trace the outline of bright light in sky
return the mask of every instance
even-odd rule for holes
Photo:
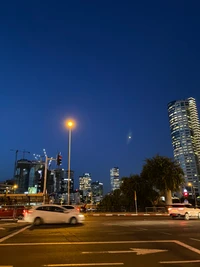
[[[131,131],[130,131],[127,136],[127,144],[129,144],[130,143],[132,138],[132,134]]]

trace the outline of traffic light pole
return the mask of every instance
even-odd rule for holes
[[[57,159],[49,158],[48,157],[46,154],[45,159],[45,167],[44,178],[43,193],[43,204],[45,204],[46,195],[46,191],[47,177],[48,164],[48,160],[55,160]]]

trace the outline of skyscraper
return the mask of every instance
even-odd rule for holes
[[[79,177],[79,190],[87,190],[91,191],[91,174],[89,173],[84,173],[83,175]]]
[[[110,172],[111,189],[111,191],[113,191],[120,188],[121,182],[120,184],[119,173],[119,168],[117,167],[115,167],[111,169]]]
[[[97,203],[101,201],[103,197],[103,183],[102,183],[98,181],[94,182],[92,182],[91,187],[92,193],[92,197],[93,203]]]
[[[186,186],[187,188],[188,183],[191,183],[196,193],[200,194],[200,132],[200,125],[199,121],[197,108],[195,99],[190,97],[190,98],[183,100],[173,101],[168,104],[168,112],[171,134],[173,150],[174,154],[174,158],[180,165],[184,172]],[[192,187],[188,187],[188,191],[191,191]],[[189,193],[192,194],[192,192]]]

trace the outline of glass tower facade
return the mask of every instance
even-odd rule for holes
[[[113,191],[120,188],[121,183],[119,177],[119,168],[117,167],[115,167],[111,169],[110,172],[111,189],[111,191]]]
[[[191,195],[191,187],[187,187],[188,183],[191,183],[193,185],[196,194],[200,194],[200,158],[200,126],[196,102],[194,98],[189,98],[185,100],[173,101],[168,104],[168,112],[171,134],[173,150],[174,154],[174,158],[180,165],[184,172],[186,187]]]

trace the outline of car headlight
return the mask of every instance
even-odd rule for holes
[[[81,218],[84,218],[84,215],[82,214],[77,215]]]

